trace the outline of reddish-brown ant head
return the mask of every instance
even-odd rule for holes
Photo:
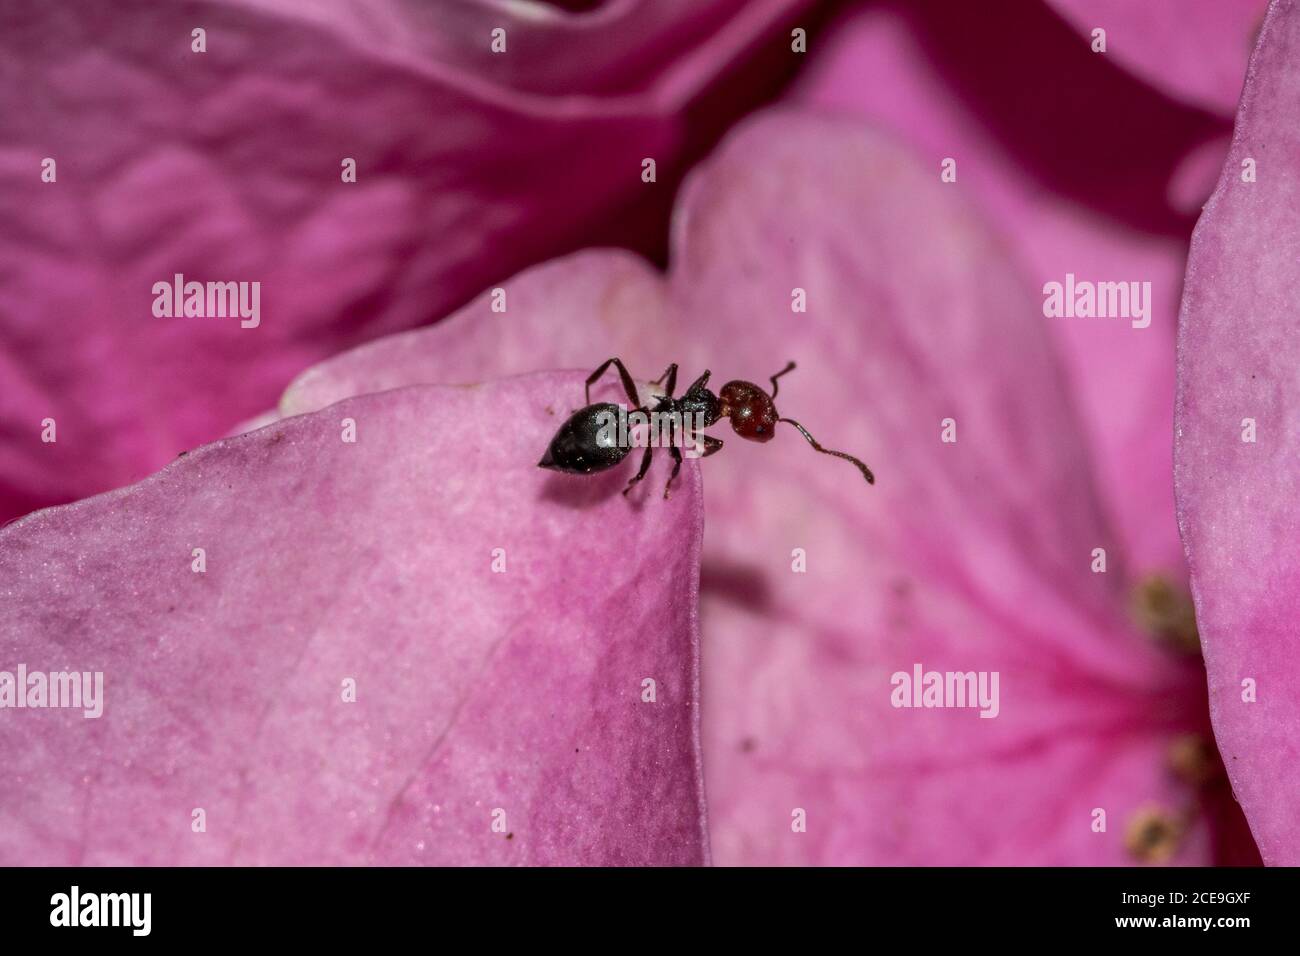
[[[767,442],[774,437],[778,416],[772,397],[754,383],[737,380],[725,384],[719,394],[721,405],[721,416],[728,417],[735,432],[743,438],[759,442]]]

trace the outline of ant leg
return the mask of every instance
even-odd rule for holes
[[[688,389],[688,393],[696,391],[703,388],[707,383],[711,374],[710,370],[706,369],[703,373]]]
[[[704,450],[700,457],[702,458],[710,456],[720,450],[725,445],[723,441],[708,435],[702,435]]]
[[[664,385],[666,396],[671,397],[675,389],[677,372],[678,367],[676,363],[672,363],[658,379],[654,380],[652,384],[659,385],[663,384],[666,378],[668,384]]]
[[[645,476],[649,468],[652,459],[653,447],[648,445],[645,450],[638,472],[628,483],[622,492],[625,496],[629,493],[633,486],[642,480]]]
[[[777,379],[796,368],[795,361],[791,361],[781,371],[771,376],[770,380],[772,384],[771,398],[775,399],[778,389]]]
[[[619,358],[615,357],[607,360],[598,367],[586,380],[586,404],[591,405],[590,388],[612,364],[617,368],[623,386],[632,406],[637,408],[640,404],[635,384],[630,374]]]
[[[682,465],[682,455],[680,449],[674,444],[669,447],[670,453],[674,461],[674,465],[670,476],[665,486],[663,498],[667,500],[670,496],[670,490],[673,483],[677,477]]]
[[[676,479],[681,468],[682,458],[681,452],[678,446],[679,424],[669,417],[667,428],[667,446],[674,462],[674,466],[664,489],[664,498],[668,499],[672,484]]]
[[[792,424],[818,452],[841,458],[849,461],[859,468],[868,483],[874,484],[874,475],[865,463],[855,457],[845,453],[824,448],[811,435],[806,429],[795,420],[787,418],[778,418],[778,420]]]

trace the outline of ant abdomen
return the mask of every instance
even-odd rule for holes
[[[575,474],[590,474],[612,468],[624,459],[630,451],[630,446],[620,444],[617,440],[618,433],[615,425],[619,420],[620,406],[610,403],[598,403],[580,409],[567,419],[554,436],[539,464],[542,468]]]

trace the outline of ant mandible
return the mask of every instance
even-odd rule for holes
[[[630,453],[632,443],[613,440],[608,424],[619,415],[620,407],[610,402],[590,404],[590,388],[612,364],[616,369],[635,412],[658,414],[669,423],[669,450],[675,463],[663,493],[666,499],[682,465],[682,453],[675,440],[675,423],[699,422],[699,427],[709,427],[722,418],[729,418],[734,431],[744,438],[762,443],[772,439],[777,422],[787,422],[797,429],[816,451],[850,461],[859,469],[868,483],[874,483],[874,474],[861,460],[851,455],[822,447],[798,421],[779,416],[774,404],[779,378],[797,367],[793,361],[769,379],[773,385],[770,395],[753,382],[737,380],[726,383],[717,395],[706,387],[711,373],[708,369],[678,398],[674,398],[678,365],[673,362],[653,384],[664,386],[665,393],[652,409],[640,404],[634,380],[619,358],[607,359],[586,379],[586,400],[589,404],[576,412],[558,429],[538,467],[574,474],[592,474],[614,467]],[[638,470],[623,490],[624,496],[647,475],[654,447],[647,445]],[[723,448],[723,441],[708,435],[701,435],[704,450],[700,457],[708,457]]]

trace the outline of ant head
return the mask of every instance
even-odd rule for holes
[[[742,437],[753,441],[764,442],[772,440],[779,417],[771,396],[754,383],[737,380],[724,385],[719,395],[721,403],[721,416],[729,417],[734,431]]]

